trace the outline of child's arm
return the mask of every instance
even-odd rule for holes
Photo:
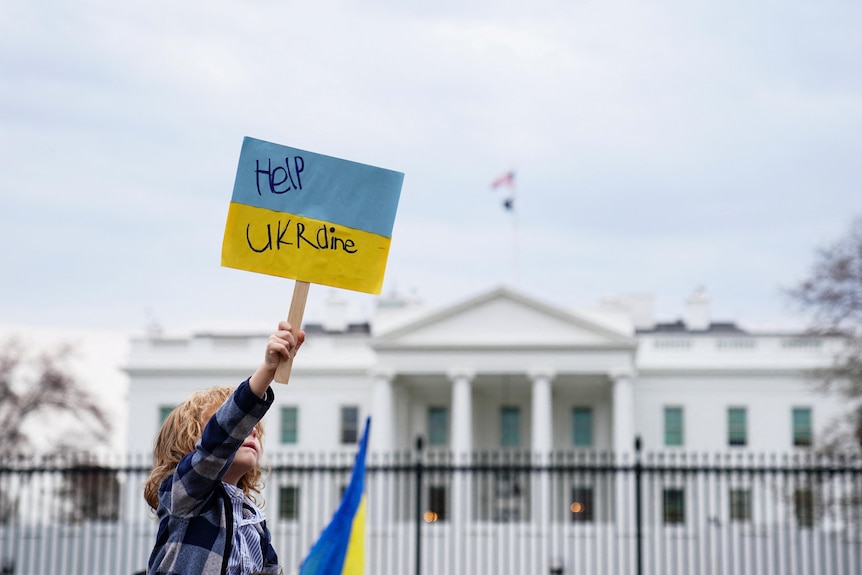
[[[249,381],[250,389],[260,397],[264,397],[268,388],[274,377],[277,367],[281,361],[286,361],[296,353],[305,339],[305,331],[296,331],[287,321],[281,321],[278,326],[278,330],[270,336],[267,343],[264,361],[251,377]]]
[[[163,490],[168,498],[165,508],[175,515],[187,516],[195,513],[198,506],[212,490],[213,484],[220,480],[228,468],[230,459],[256,424],[264,415],[273,401],[272,392],[267,398],[267,392],[280,360],[294,355],[305,339],[305,333],[300,331],[294,335],[294,331],[287,321],[279,322],[278,330],[269,337],[263,363],[248,380],[248,388],[243,391],[244,381],[232,395],[215,413],[206,424],[194,451],[180,461],[167,488],[161,485],[159,497],[161,501]],[[182,489],[173,489],[177,485],[182,485]]]

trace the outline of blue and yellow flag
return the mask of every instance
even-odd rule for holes
[[[375,294],[380,294],[404,173],[397,172],[246,137],[243,142],[226,224],[221,261],[223,266]]]
[[[364,488],[365,478],[365,462],[370,423],[370,417],[366,419],[365,429],[360,442],[353,469],[351,479],[340,504],[328,526],[324,530],[300,566],[299,575],[362,575],[364,571],[365,525],[366,508]]]

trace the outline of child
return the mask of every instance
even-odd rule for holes
[[[269,338],[263,362],[253,375],[234,390],[226,387],[216,387],[195,393],[168,416],[160,430],[154,446],[154,467],[144,489],[145,500],[158,514],[159,526],[156,542],[148,561],[148,574],[153,575],[244,575],[252,573],[279,574],[278,558],[271,544],[271,536],[253,495],[262,489],[260,459],[263,430],[261,419],[272,404],[274,395],[270,385],[278,365],[295,354],[305,339],[304,331],[296,331],[284,320]]]

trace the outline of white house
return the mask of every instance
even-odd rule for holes
[[[308,338],[293,364],[289,385],[275,384],[276,401],[267,417],[266,452],[272,465],[263,493],[274,541],[285,566],[298,566],[338,505],[365,417],[373,417],[367,484],[366,572],[385,574],[419,572],[428,575],[551,573],[633,573],[635,565],[647,567],[646,573],[688,573],[743,572],[847,575],[862,571],[862,518],[859,507],[860,459],[809,457],[827,425],[846,409],[840,398],[817,392],[809,370],[829,365],[843,344],[841,338],[747,331],[732,323],[711,321],[705,293],[692,294],[679,321],[656,322],[648,296],[607,299],[599,309],[573,310],[502,286],[441,309],[430,309],[409,298],[381,297],[372,318],[359,323],[347,322],[343,301],[333,298],[325,323],[304,325]],[[163,417],[194,390],[215,385],[236,386],[259,366],[269,333],[264,325],[259,333],[202,333],[178,338],[153,333],[132,339],[126,370],[129,377],[128,453],[146,458]],[[52,565],[30,550],[35,536],[58,540],[52,551],[96,541],[118,551],[124,567],[102,572],[133,572],[145,564],[157,527],[139,489],[150,464],[139,457],[135,466],[105,472],[124,486],[117,521],[104,526],[88,523],[70,527],[57,537],[51,525],[8,531],[15,537],[7,545],[26,573],[44,573]]]
[[[381,452],[412,449],[419,436],[430,449],[450,450],[457,456],[482,450],[519,449],[539,454],[565,450],[632,451],[635,437],[640,436],[645,450],[789,452],[810,447],[827,424],[844,409],[840,400],[816,391],[807,370],[828,365],[842,344],[837,337],[810,337],[800,333],[761,333],[744,331],[732,323],[710,322],[707,296],[696,292],[688,301],[683,319],[669,324],[653,320],[649,298],[625,298],[606,302],[600,310],[574,311],[501,286],[443,309],[429,309],[410,299],[380,298],[376,313],[367,323],[347,324],[336,300],[328,323],[304,325],[308,339],[294,363],[289,386],[275,384],[276,402],[267,418],[267,450],[329,451],[353,447],[365,416],[373,416],[372,449]],[[129,452],[148,452],[163,416],[195,389],[218,384],[234,386],[250,375],[260,361],[268,332],[254,333],[201,333],[188,337],[144,336],[133,339],[126,369],[130,377]]]

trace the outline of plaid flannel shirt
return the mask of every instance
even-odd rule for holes
[[[248,435],[272,405],[274,394],[270,388],[263,399],[252,392],[246,379],[234,392],[208,422],[194,451],[180,461],[173,475],[166,478],[159,487],[158,498],[159,527],[156,542],[148,563],[148,575],[226,575],[234,535],[235,523],[231,502],[221,480],[233,461],[233,457]],[[264,522],[261,537],[265,573],[279,574],[277,556],[271,544],[271,535]]]

